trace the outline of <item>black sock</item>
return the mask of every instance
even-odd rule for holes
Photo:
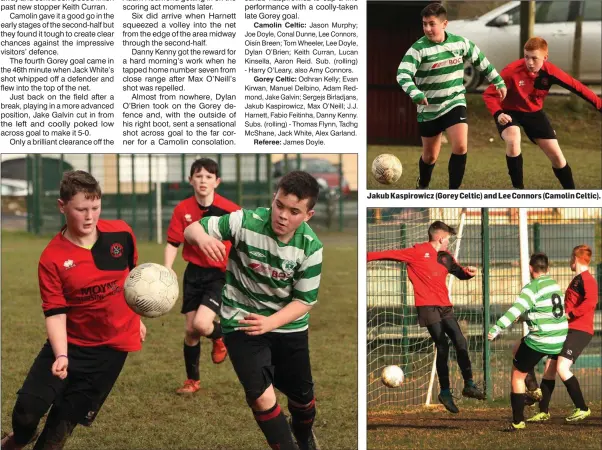
[[[200,380],[199,368],[200,352],[200,342],[193,346],[189,346],[184,341],[184,357],[186,370],[188,379],[196,380]]]
[[[294,435],[298,442],[307,442],[310,436],[316,414],[315,399],[312,399],[309,405],[299,408],[293,405],[289,402],[288,407],[292,420],[292,430]]]
[[[292,434],[283,412],[277,402],[272,408],[266,411],[253,411],[254,416],[268,443],[272,449],[283,450],[296,450],[297,448],[294,443]]]
[[[541,382],[541,388],[543,397],[541,401],[539,402],[539,406],[540,412],[549,413],[549,405],[551,398],[553,392],[555,387],[555,380],[549,380],[544,378]]]
[[[420,177],[419,184],[421,188],[426,188],[430,185],[431,178],[435,163],[430,165],[424,162],[420,156],[419,161],[419,175]]]
[[[564,189],[575,189],[575,186],[573,178],[571,169],[568,163],[561,169],[553,168],[553,170],[555,175],[558,179]]]
[[[467,154],[459,155],[452,153],[450,157],[448,165],[449,181],[449,189],[459,189],[461,185],[464,176],[467,158]]]
[[[513,157],[506,155],[506,160],[508,169],[508,173],[511,179],[512,184],[514,188],[520,189],[524,189],[523,178],[523,161],[522,154],[517,155],[519,156]]]
[[[513,417],[513,423],[518,424],[524,420],[524,408],[525,394],[511,393],[511,401]]]
[[[587,406],[584,400],[582,392],[577,378],[574,375],[568,379],[564,381],[564,383],[571,398],[575,406],[583,411],[587,411]]]
[[[528,390],[532,391],[536,390],[539,386],[538,387],[537,379],[535,374],[535,370],[533,367],[527,374],[525,381],[526,386]]]
[[[219,322],[213,322],[214,328],[213,332],[211,334],[207,336],[208,338],[213,340],[215,339],[222,338],[223,336],[221,325]]]

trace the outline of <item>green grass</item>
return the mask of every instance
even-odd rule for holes
[[[574,112],[567,107],[568,97],[550,96],[546,100],[544,109],[556,131],[560,146],[571,167],[577,189],[600,189],[602,185],[602,123],[600,119],[600,113],[584,102],[582,111]],[[500,138],[492,118],[485,106],[481,94],[468,94],[467,105],[469,126],[467,166],[462,189],[512,189],[505,159],[505,144]],[[418,160],[421,154],[421,147],[401,146],[369,146],[367,165],[367,189],[414,189],[418,173]],[[525,188],[530,189],[561,189],[560,185],[553,173],[550,162],[541,150],[530,142],[521,130]],[[399,158],[403,166],[403,174],[399,181],[391,185],[380,185],[370,173],[372,161],[381,153],[392,153]],[[443,144],[430,186],[431,189],[448,189],[447,167],[451,148],[450,144]]]
[[[120,377],[92,427],[77,427],[65,449],[185,449],[230,450],[265,449],[267,445],[246,404],[242,390],[229,361],[217,366],[211,363],[209,340],[202,341],[201,368],[202,391],[191,397],[178,397],[174,392],[185,379],[182,352],[184,322],[179,302],[169,314],[161,318],[144,320],[149,332],[142,351],[130,354]],[[324,448],[345,450],[357,447],[357,235],[332,233],[320,235],[325,245],[323,272],[319,301],[310,319],[310,347],[318,413],[315,426],[316,433]],[[10,431],[12,410],[18,390],[46,337],[37,281],[37,261],[49,238],[36,238],[23,233],[4,232],[2,253],[2,431]],[[139,242],[140,262],[162,262],[163,246]],[[179,274],[183,274],[184,262],[179,258],[175,268]],[[286,412],[286,399],[280,396],[279,401]]]
[[[602,436],[602,420],[600,403],[589,405],[593,415],[584,421],[568,424],[563,419],[571,413],[571,407],[550,405],[551,421],[539,424],[527,424],[527,429],[510,434],[501,430],[511,422],[512,415],[508,399],[503,402],[479,403],[474,400],[468,400],[459,405],[460,412],[457,416],[449,413],[438,404],[430,408],[420,407],[371,411],[368,415],[368,449],[373,450],[406,449],[478,449],[497,448],[522,450],[527,449],[540,449],[544,450],[573,448],[578,449],[599,449]],[[525,418],[530,417],[538,411],[535,407],[525,408]]]

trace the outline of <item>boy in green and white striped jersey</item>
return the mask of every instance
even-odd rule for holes
[[[564,298],[562,290],[554,279],[547,274],[549,265],[548,257],[543,253],[536,253],[531,256],[529,265],[532,281],[524,286],[514,304],[496,323],[489,331],[487,339],[492,340],[505,328],[510,327],[519,316],[526,312],[529,332],[522,340],[513,360],[511,402],[513,414],[513,422],[508,429],[512,431],[525,428],[524,416],[525,394],[525,379],[528,373],[544,356],[558,355],[561,351],[568,332],[568,322],[564,313]]]
[[[233,242],[226,269],[226,283],[222,292],[222,303],[220,314],[225,343],[234,368],[245,391],[247,401],[271,448],[286,450],[296,449],[295,439],[300,450],[318,449],[312,429],[316,412],[308,342],[308,326],[309,312],[316,302],[320,283],[323,245],[306,222],[313,216],[319,190],[318,182],[307,172],[295,171],[284,175],[278,185],[271,207],[239,211],[219,217],[207,217],[187,227],[184,233],[187,241],[198,246],[209,258],[222,261],[226,256],[223,240]],[[287,396],[293,435],[277,402],[274,386]]]
[[[475,44],[465,38],[444,31],[448,23],[446,9],[439,3],[432,3],[422,10],[422,16],[424,36],[414,43],[404,56],[397,71],[397,81],[405,92],[418,107],[418,124],[423,146],[423,151],[419,163],[419,177],[416,188],[425,190],[429,186],[433,169],[441,148],[442,131],[446,131],[452,146],[452,152],[448,167],[450,189],[458,189],[461,185],[465,170],[466,162],[468,131],[465,94],[463,83],[464,67],[464,60],[469,59],[476,68],[484,74],[489,82],[495,85],[502,100],[506,95],[506,87],[504,81]]]

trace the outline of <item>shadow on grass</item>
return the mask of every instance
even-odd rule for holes
[[[433,425],[431,424],[418,425],[396,424],[376,424],[372,425],[368,425],[367,428],[369,430],[377,430],[383,428],[397,428],[420,429],[429,429],[433,430],[437,429],[442,430],[449,430],[460,429],[460,427],[452,426]]]

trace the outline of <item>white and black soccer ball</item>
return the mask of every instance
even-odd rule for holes
[[[380,184],[392,184],[399,180],[402,174],[402,165],[399,159],[395,156],[391,154],[382,154],[373,159],[371,171],[374,177]]]
[[[152,318],[158,317],[163,315],[170,311],[176,302],[179,295],[178,281],[176,275],[166,267],[162,265],[154,263],[144,263],[134,268],[129,274],[124,284],[125,298],[127,303],[132,310],[138,314],[145,317]]]
[[[384,368],[382,372],[381,379],[384,385],[390,388],[396,388],[400,387],[403,383],[404,379],[404,372],[399,366],[395,365],[391,365]]]

